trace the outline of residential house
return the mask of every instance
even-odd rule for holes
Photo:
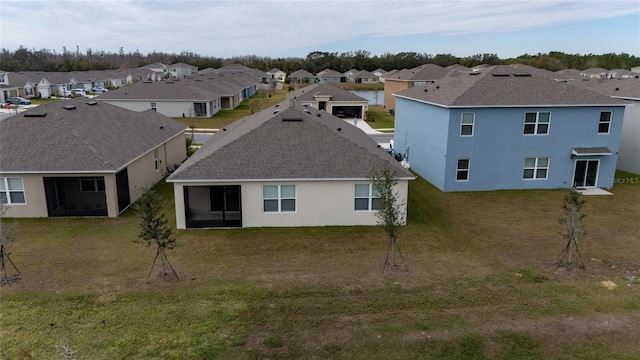
[[[102,94],[95,99],[101,102],[118,106],[130,110],[139,112],[151,109],[169,117],[210,117],[219,111],[222,105],[221,94],[212,90],[197,86],[195,82],[176,80],[169,81],[145,81],[132,84],[126,87],[110,91]]]
[[[169,69],[167,65],[160,63],[153,63],[140,68],[141,71],[149,71],[147,80],[155,81],[159,81],[167,79],[170,75],[169,74]]]
[[[354,75],[353,80],[353,82],[358,83],[379,83],[379,79],[377,76],[370,72],[365,70],[362,70]]]
[[[535,189],[612,187],[614,177],[626,102],[541,76],[525,73],[510,66],[494,66],[477,72],[461,73],[430,83],[397,92],[394,140],[395,151],[406,158],[414,171],[443,191],[473,191],[507,189]]]
[[[387,71],[383,69],[379,68],[371,72],[378,78],[379,82],[384,82],[384,77],[387,73]]]
[[[415,177],[400,165],[361,130],[334,116],[290,100],[234,122],[217,133],[167,179],[174,187],[177,228],[252,227],[362,225],[375,225],[377,221],[376,212],[379,202],[370,180],[376,171],[388,168],[396,172],[398,183],[395,189],[406,212],[408,181]]]
[[[389,110],[395,110],[395,99],[393,94],[402,90],[417,86],[423,85],[427,83],[431,83],[444,77],[452,71],[437,65],[431,64],[426,64],[414,68],[396,72],[385,75],[384,88],[384,107]]]
[[[316,81],[316,77],[311,73],[303,69],[299,69],[301,70],[294,71],[290,76],[289,75],[291,83],[315,83]]]
[[[343,74],[331,69],[326,69],[316,74],[316,76],[321,83],[333,83],[346,82],[346,78]]]
[[[344,77],[346,78],[346,82],[351,82],[351,83],[355,82],[355,75],[361,70],[351,69],[343,73]]]
[[[362,118],[368,109],[368,100],[329,83],[317,84],[310,85],[299,90],[297,98],[303,105],[308,105],[314,108],[325,111],[340,118]]]
[[[272,69],[266,72],[270,77],[270,79],[272,79],[279,82],[284,82],[286,78],[286,73],[283,71],[279,69],[275,68]]]
[[[598,78],[602,79],[607,78],[607,74],[609,73],[609,70],[601,68],[588,68],[590,69],[586,69],[581,72],[581,76],[582,76],[586,78]]]
[[[108,104],[84,98],[58,102],[51,102],[3,120],[0,124],[0,200],[7,205],[7,217],[117,216],[139,197],[144,188],[150,187],[165,176],[171,166],[186,159],[185,126],[154,111],[136,112]]]
[[[28,98],[32,98],[37,96],[36,84],[33,83],[28,76],[20,73],[0,71],[0,103],[4,103],[8,97],[17,96]]]
[[[188,76],[192,76],[193,74],[197,73],[198,69],[197,67],[192,65],[181,62],[179,62],[168,66],[170,76],[174,79],[181,79]]]
[[[587,89],[610,97],[628,102],[632,106],[627,106],[624,115],[620,140],[617,168],[624,171],[640,175],[640,79],[634,78],[620,78],[618,79],[583,82],[576,83]]]

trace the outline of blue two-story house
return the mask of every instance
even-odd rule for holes
[[[396,110],[394,140],[394,152],[402,154],[410,162],[412,170],[443,191],[475,191],[516,189],[588,188],[592,187],[611,188],[613,184],[625,105],[622,101],[598,94],[506,65],[487,68],[477,72],[456,73],[433,83],[396,92]]]

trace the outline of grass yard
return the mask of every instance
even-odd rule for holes
[[[387,110],[381,105],[369,105],[369,109],[367,113],[367,123],[374,129],[392,129],[391,132],[393,132],[394,126],[394,115],[389,115]]]
[[[137,233],[137,216],[130,211],[115,219],[17,219],[19,241],[8,245],[11,258],[22,272],[22,278],[16,285],[1,288],[0,359],[62,359],[62,344],[77,352],[78,359],[430,359],[640,359],[638,332],[640,321],[640,183],[615,184],[614,196],[587,197],[585,235],[580,244],[586,270],[559,269],[552,263],[563,247],[558,224],[564,191],[505,191],[470,193],[443,193],[421,179],[411,181],[408,222],[398,239],[408,271],[382,271],[387,249],[385,234],[377,227],[274,228],[177,231],[178,247],[167,254],[181,281],[164,281],[155,273],[147,280],[155,250],[132,243]],[[164,183],[156,187],[166,199],[165,210],[173,223],[172,186]],[[618,173],[619,177],[630,178],[636,175]]]

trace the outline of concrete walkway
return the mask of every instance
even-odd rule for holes
[[[361,119],[355,119],[355,126],[356,126],[362,130],[367,134],[384,134],[384,133],[374,129],[365,121]],[[344,119],[345,122],[350,124],[354,127],[354,119]]]

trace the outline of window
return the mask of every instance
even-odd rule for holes
[[[25,204],[25,198],[23,182],[22,178],[8,178],[0,177],[0,203],[12,205],[13,204]]]
[[[533,157],[531,158],[525,158],[523,177],[523,179],[547,179],[548,168],[549,164],[549,157]]]
[[[104,192],[105,190],[104,177],[86,177],[84,178],[80,178],[80,188],[81,192]]]
[[[158,148],[154,149],[154,162],[155,170],[157,170],[159,169],[159,165]]]
[[[475,113],[462,113],[461,126],[460,136],[473,136],[474,121],[475,119]]]
[[[548,134],[549,129],[550,117],[550,112],[531,112],[525,114],[524,135],[541,135]]]
[[[609,132],[611,121],[612,112],[601,112],[600,117],[598,129],[598,133],[601,134],[608,134]]]
[[[355,201],[354,210],[359,211],[365,211],[380,210],[379,194],[376,190],[371,184],[355,184]]]
[[[152,102],[151,105],[151,109],[155,111],[157,111],[156,103],[154,102]]]
[[[458,159],[457,163],[456,180],[457,181],[468,181],[469,179],[469,168],[470,160],[468,159]]]
[[[263,185],[263,200],[264,212],[296,212],[296,189],[295,185]]]

